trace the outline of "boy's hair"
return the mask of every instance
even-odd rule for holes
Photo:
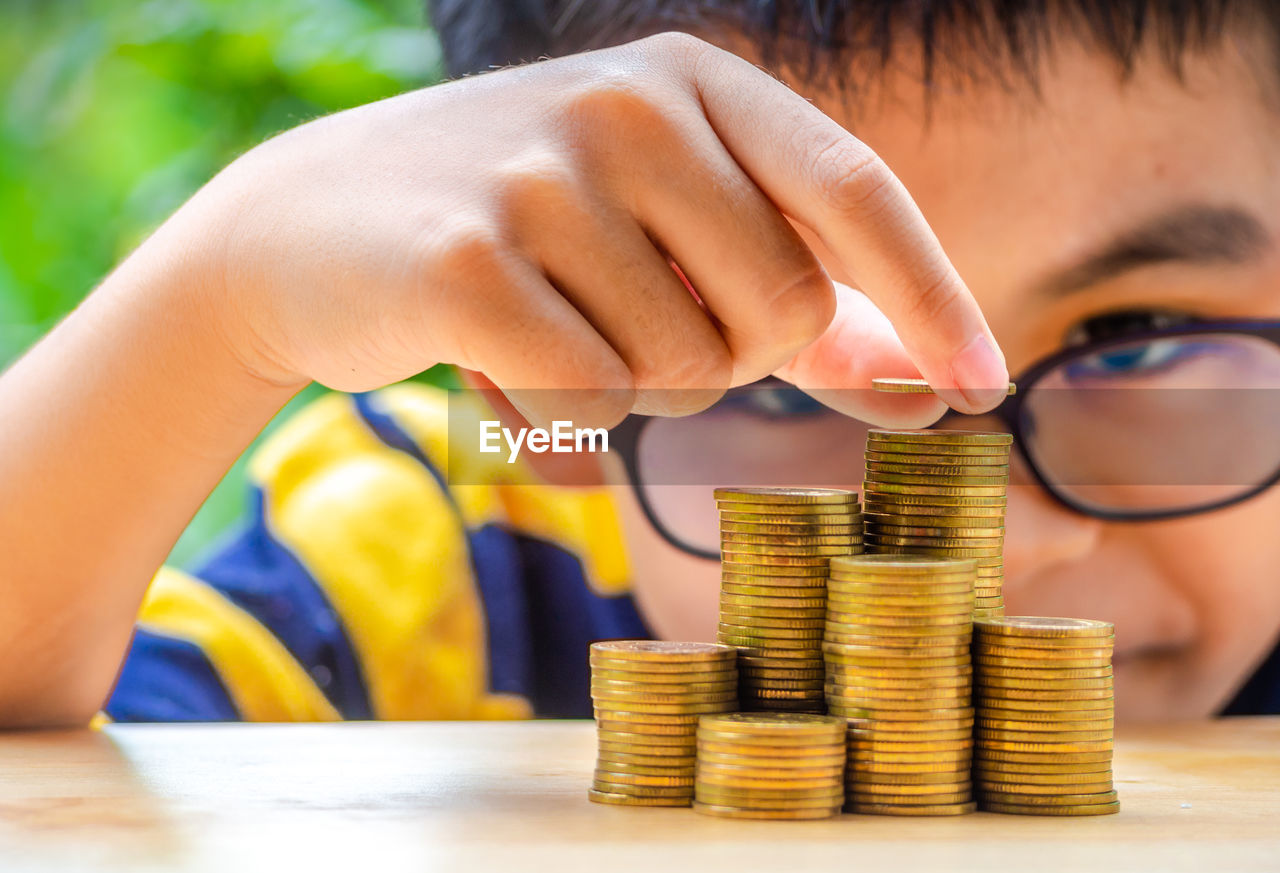
[[[440,37],[449,75],[462,75],[514,63],[609,46],[669,29],[698,33],[735,32],[751,41],[768,67],[783,61],[809,79],[830,76],[848,86],[854,62],[886,68],[897,50],[908,45],[916,54],[919,76],[927,87],[941,69],[971,77],[983,71],[1001,76],[1012,69],[1026,74],[1034,84],[1038,60],[1054,41],[1066,37],[1089,44],[1115,60],[1123,72],[1129,71],[1139,50],[1152,40],[1175,75],[1186,52],[1216,46],[1232,24],[1247,24],[1275,45],[1280,44],[1280,4],[1274,0],[428,0],[429,13]]]

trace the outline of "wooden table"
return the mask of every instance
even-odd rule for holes
[[[1118,816],[1075,819],[1034,818],[981,814],[941,820],[850,816],[823,822],[749,822],[712,819],[684,809],[623,808],[590,804],[585,797],[595,751],[592,725],[574,722],[301,725],[112,726],[108,730],[0,735],[0,871],[40,870],[289,871],[457,870],[552,871],[818,870],[861,871],[1132,871],[1280,870],[1280,718],[1235,720],[1121,730],[1114,764],[1123,808]]]

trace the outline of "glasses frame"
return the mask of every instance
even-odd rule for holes
[[[1280,464],[1269,478],[1247,491],[1213,503],[1178,509],[1137,511],[1103,509],[1082,503],[1059,491],[1025,447],[1032,425],[1027,414],[1026,404],[1033,388],[1045,375],[1068,361],[1140,342],[1215,334],[1230,334],[1265,340],[1280,349],[1280,320],[1234,320],[1230,321],[1200,322],[1129,333],[1083,345],[1063,349],[1032,364],[1015,379],[1020,389],[988,414],[996,416],[1013,436],[1013,447],[1021,456],[1036,483],[1060,505],[1088,517],[1115,522],[1143,522],[1185,517],[1217,510],[1246,501],[1280,483]],[[610,445],[622,459],[630,486],[642,511],[649,522],[667,542],[686,553],[713,560],[720,558],[718,551],[703,550],[683,541],[666,527],[651,505],[640,478],[638,455],[639,441],[651,416],[631,414],[610,431]],[[731,389],[722,399],[766,386],[793,387],[787,382],[771,376],[757,382]],[[950,410],[935,424],[941,424],[962,414]]]

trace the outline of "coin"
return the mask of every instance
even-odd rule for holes
[[[846,537],[852,535],[859,535],[862,531],[862,523],[833,524],[825,519],[820,522],[809,521],[807,516],[802,516],[805,520],[782,523],[748,522],[734,522],[721,519],[720,526],[721,533],[739,536],[794,537],[823,536],[833,536]]]
[[[872,379],[872,386],[873,390],[890,393],[927,394],[935,393],[933,388],[923,379],[878,377]],[[1011,395],[1016,393],[1016,384],[1010,381],[1006,394]]]
[[[593,803],[604,804],[611,804],[619,806],[689,806],[691,802],[691,797],[641,797],[630,794],[615,794],[611,791],[601,791],[594,789],[588,789],[585,794]]]
[[[1013,439],[1011,434],[956,430],[928,429],[910,429],[906,430],[873,428],[868,431],[868,447],[871,443],[884,442],[911,444],[924,444],[932,447],[943,446],[964,446],[966,450],[975,446],[992,446],[1007,447],[1012,445]]]
[[[882,464],[880,463],[922,466],[975,466],[1005,469],[1009,467],[1009,454],[999,449],[994,454],[984,453],[977,454],[966,452],[941,452],[937,454],[928,454],[928,448],[920,446],[926,450],[919,452],[909,452],[879,448],[868,448],[865,453],[865,460],[869,463]]]
[[[1034,806],[1002,803],[983,800],[982,808],[987,811],[1008,814],[1074,816],[1116,814],[1120,808],[1119,802],[1086,804],[1082,805],[1062,806]]]
[[[990,635],[1009,636],[1038,639],[1035,645],[1044,645],[1044,639],[1080,639],[1098,637],[1114,637],[1114,627],[1112,623],[1093,620],[1051,617],[1010,616],[1000,620],[985,623],[982,628],[983,632]]]
[[[669,662],[694,662],[731,660],[734,655],[733,649],[719,644],[641,640],[614,640],[591,643],[590,649],[592,653],[615,659],[638,660],[653,660]]]
[[[716,501],[773,504],[844,504],[857,502],[857,496],[855,492],[834,489],[810,488],[747,487],[730,488],[726,487],[713,490]]]
[[[904,816],[937,816],[960,815],[974,812],[978,806],[973,802],[935,805],[929,804],[886,804],[859,801],[845,804],[846,811],[858,814],[895,815]]]
[[[838,804],[828,808],[773,809],[752,807],[748,808],[716,805],[694,801],[692,805],[695,812],[711,816],[736,819],[769,819],[805,820],[829,818],[838,814],[841,808]]]
[[[772,528],[788,528],[795,526],[803,528],[826,525],[835,526],[847,526],[860,529],[863,516],[861,512],[830,512],[814,513],[805,508],[800,512],[741,512],[729,511],[722,508],[719,515],[722,525],[728,524],[765,525]]]
[[[738,563],[724,558],[721,563],[722,580],[727,578],[764,584],[763,579],[768,579],[771,585],[824,585],[829,570],[826,563],[814,564],[780,564],[764,565],[750,562]]]

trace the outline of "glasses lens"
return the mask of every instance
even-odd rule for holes
[[[674,539],[695,550],[715,553],[719,548],[718,517],[710,486],[805,486],[859,488],[863,469],[863,453],[868,425],[831,410],[796,389],[784,385],[753,386],[730,395],[703,413],[679,418],[655,418],[647,423],[637,445],[636,461],[639,486],[658,524]]]
[[[1241,334],[1224,333],[1174,336],[1109,346],[1063,362],[1035,383],[1022,406],[1024,449],[1055,492],[1081,508],[1134,514],[1189,511],[1238,498],[1271,480],[1280,470],[1280,350],[1274,343]]]

